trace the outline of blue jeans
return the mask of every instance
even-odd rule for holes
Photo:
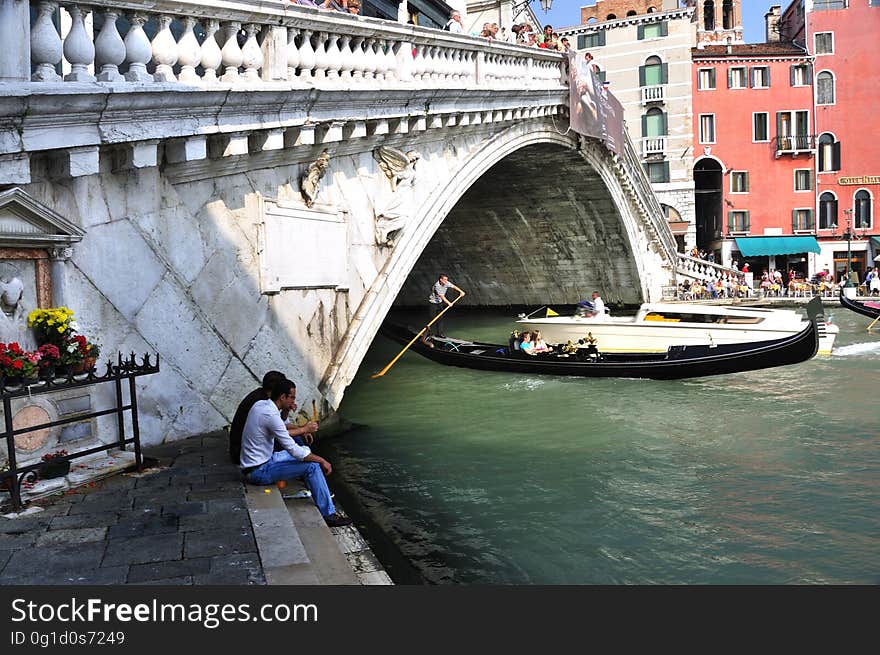
[[[335,510],[321,465],[315,462],[305,462],[294,458],[286,451],[279,451],[274,453],[268,461],[247,475],[248,482],[259,485],[268,485],[281,480],[287,480],[296,478],[303,479],[311,492],[312,497],[322,516],[328,516],[334,514]]]

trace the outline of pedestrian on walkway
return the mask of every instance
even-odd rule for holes
[[[436,317],[448,306],[452,304],[446,297],[447,290],[451,288],[456,290],[460,294],[459,298],[465,295],[464,291],[450,281],[445,273],[441,273],[432,288],[431,294],[428,300],[430,312],[430,321]],[[441,338],[445,338],[443,327],[443,319],[441,318],[434,323],[428,330],[428,335],[433,334]]]
[[[298,478],[303,480],[310,491],[313,499],[328,526],[338,527],[350,524],[350,520],[337,514],[324,476],[332,474],[332,467],[328,461],[312,452],[308,446],[297,444],[281,418],[282,413],[292,411],[295,407],[296,386],[289,380],[285,379],[272,384],[269,398],[255,402],[249,412],[243,429],[240,465],[242,472],[250,483],[258,485],[267,485],[283,480]],[[318,425],[311,423],[297,430],[314,431]],[[285,448],[281,451],[273,453],[273,445],[276,440]]]

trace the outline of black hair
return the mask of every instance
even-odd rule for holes
[[[447,277],[448,279],[448,275],[445,273],[440,273],[438,276],[438,280],[443,277]]]
[[[275,382],[286,379],[286,376],[282,373],[278,371],[273,370],[268,372],[263,376],[262,381],[262,388],[266,390],[271,390]]]
[[[289,394],[292,389],[296,389],[293,382],[285,378],[275,382],[270,389],[270,399],[275,402],[280,396]]]

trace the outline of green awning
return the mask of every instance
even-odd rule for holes
[[[880,248],[880,237],[876,236],[871,236],[870,238],[875,248]]]
[[[740,237],[734,238],[742,257],[768,256],[773,255],[798,254],[808,252],[818,253],[822,252],[815,236],[764,236],[760,237]]]

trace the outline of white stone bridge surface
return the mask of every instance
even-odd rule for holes
[[[281,369],[298,383],[298,402],[311,416],[313,403],[323,419],[334,413],[392,303],[424,305],[432,280],[441,268],[468,291],[466,302],[473,305],[571,303],[597,288],[610,301],[632,303],[659,297],[678,267],[674,241],[631,145],[623,158],[568,129],[568,77],[563,55],[424,28],[267,2],[240,0],[210,3],[175,1],[65,3],[0,0],[0,260],[32,279],[32,304],[64,304],[75,310],[82,332],[100,339],[106,351],[159,352],[163,373],[143,380],[139,396],[142,435],[148,443],[204,432],[228,424],[239,400],[268,369]],[[44,259],[51,261],[51,275],[32,271]]]

